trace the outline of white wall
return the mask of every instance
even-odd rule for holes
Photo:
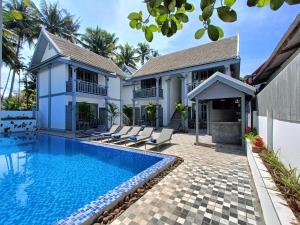
[[[48,98],[41,98],[39,101],[39,110],[38,127],[41,128],[48,128]]]
[[[121,80],[120,77],[115,77],[117,78],[109,78],[108,85],[108,95],[110,98],[119,99],[120,99],[120,84]]]
[[[300,123],[296,123],[278,120],[274,119],[273,122],[273,150],[279,153],[280,158],[287,168],[290,165],[298,168],[298,172],[300,173],[300,153],[299,149],[300,143]],[[264,139],[265,144],[268,144],[267,117],[259,116],[258,119],[258,131],[259,135]]]
[[[65,130],[66,128],[66,114],[65,116],[66,110],[66,106],[67,104],[66,97],[67,99],[66,95],[63,95],[59,96],[53,96],[51,99],[51,116],[52,114],[51,123],[51,128],[54,129]]]
[[[50,94],[48,92],[49,88],[47,87],[49,87],[48,82],[49,84],[48,80],[49,82],[48,68],[42,70],[40,70],[38,74],[38,78],[39,84],[38,83],[39,89],[39,96],[42,96]]]
[[[122,91],[121,89],[121,94],[122,104],[128,106],[132,106],[133,102],[132,104],[133,94],[133,86],[129,85],[131,86],[123,86]]]
[[[60,65],[56,65],[51,68],[51,94],[54,94],[66,92],[66,82],[68,79],[68,66],[64,64],[58,64]]]
[[[54,48],[53,48],[51,44],[48,43],[43,56],[41,61],[44,61],[56,55],[57,53]]]

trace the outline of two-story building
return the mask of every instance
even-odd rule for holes
[[[100,126],[107,127],[111,121],[108,121],[107,111],[108,103],[112,102],[121,110],[121,88],[122,80],[125,75],[123,71],[111,60],[94,53],[56,36],[43,29],[39,37],[30,66],[30,71],[37,75],[37,105],[39,113],[38,120],[38,128],[64,131],[69,130],[75,132],[80,129],[84,129],[95,128]],[[120,118],[119,120],[114,123],[120,123]]]
[[[127,86],[123,95],[123,104],[131,107],[135,106],[135,121],[138,125],[146,122],[147,118],[145,107],[149,102],[160,105],[159,111],[158,124],[161,126],[167,126],[171,124],[173,120],[179,119],[175,112],[176,103],[180,102],[189,107],[188,124],[190,128],[195,128],[195,103],[188,100],[188,93],[208,78],[218,71],[234,78],[239,79],[240,69],[239,42],[238,37],[236,36],[217,41],[165,55],[157,57],[151,59],[135,73],[130,80],[131,88]],[[203,130],[207,128],[208,107],[207,104],[202,104],[200,118],[201,121],[200,125]]]

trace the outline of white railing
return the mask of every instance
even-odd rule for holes
[[[87,82],[79,80],[77,80],[76,83],[76,92],[92,94],[96,95],[107,96],[107,89],[105,86],[99,85],[95,83]],[[66,84],[66,91],[68,92],[72,92],[72,81],[67,81]]]
[[[134,96],[134,98],[143,98],[156,97],[156,87],[152,87],[154,88],[144,88],[137,90],[136,90],[133,92]],[[161,88],[159,88],[159,97],[163,97],[163,89]]]

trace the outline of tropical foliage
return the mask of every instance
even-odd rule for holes
[[[132,46],[127,43],[124,45],[120,45],[118,46],[118,50],[115,61],[120,66],[122,66],[123,64],[127,64],[126,65],[136,69],[137,68],[137,64],[139,61],[139,57],[136,49]]]
[[[186,106],[181,103],[177,103],[176,106],[176,110],[180,113],[181,117],[181,127],[185,129],[186,127],[186,121],[188,117],[188,107]]]
[[[58,2],[48,4],[45,0],[41,0],[40,8],[38,18],[40,22],[45,28],[48,31],[53,34],[57,35],[74,43],[77,42],[77,36],[79,35],[78,30],[80,26],[80,22],[79,18],[76,18],[72,15],[65,9],[60,8],[58,4]]]
[[[107,32],[107,31],[102,29],[97,26],[95,29],[91,28],[87,28],[85,32],[85,34],[81,35],[81,42],[80,42],[82,46],[97,54],[101,55],[105,57],[112,57],[114,54],[117,47],[118,37],[116,37],[116,34]]]
[[[121,116],[123,117],[123,121],[125,121],[125,123],[129,123],[129,119],[125,113],[120,112],[118,106],[114,103],[110,102],[109,104],[108,102],[108,106],[107,111],[109,115],[107,116],[109,116],[109,120],[111,124],[114,124],[116,119]]]
[[[156,120],[156,105],[152,103],[148,103],[145,107],[145,108],[147,112],[148,118],[151,126],[155,126]]]
[[[133,12],[128,15],[128,19],[130,20],[129,24],[131,28],[144,32],[145,38],[150,43],[153,39],[153,33],[158,32],[167,37],[170,37],[177,33],[177,31],[182,29],[184,25],[189,22],[189,14],[195,11],[200,12],[199,17],[199,28],[195,32],[195,38],[200,39],[207,32],[208,36],[212,41],[216,41],[224,36],[222,28],[214,24],[212,24],[211,17],[216,13],[218,17],[222,22],[231,23],[237,21],[237,13],[233,8],[237,0],[200,0],[196,6],[187,0],[144,0],[148,12],[147,15],[143,15],[142,11],[137,12]],[[284,4],[292,5],[300,3],[300,0],[247,0],[246,2],[248,7],[262,7],[269,6],[273,10],[277,10]],[[195,7],[199,8],[201,10],[195,10]]]

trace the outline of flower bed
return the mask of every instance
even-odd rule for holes
[[[298,224],[299,217],[300,195],[299,176],[297,176],[295,169],[289,169],[285,168],[274,151],[270,151],[265,149],[262,139],[254,133],[251,132],[246,135],[247,147],[247,156],[254,182],[257,190],[264,216],[265,223],[271,225]]]

